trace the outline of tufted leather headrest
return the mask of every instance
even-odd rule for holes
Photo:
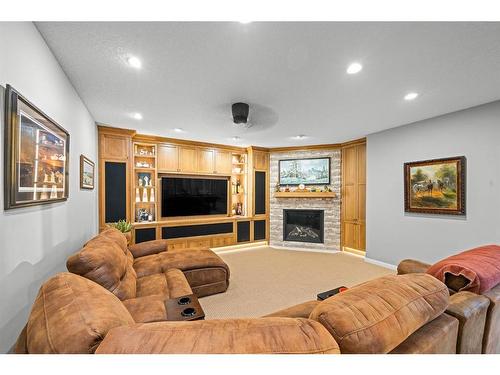
[[[133,298],[136,296],[136,273],[132,266],[133,260],[131,255],[128,250],[124,252],[121,246],[114,240],[109,238],[109,234],[105,231],[87,242],[83,248],[77,253],[69,257],[66,264],[68,271],[80,275],[97,283],[113,293],[122,300]]]
[[[60,273],[46,281],[41,287],[32,308],[27,326],[26,337],[26,345],[28,353],[93,353],[109,330],[115,327],[134,324],[134,321],[129,312],[118,298],[98,284],[77,275],[69,273]]]
[[[448,305],[449,294],[446,286],[432,276],[425,274],[410,274],[401,276],[391,275],[366,282],[327,299],[319,304],[311,313],[310,318],[318,321],[326,327],[338,343],[342,353],[387,353],[396,347],[418,329],[444,312]]]

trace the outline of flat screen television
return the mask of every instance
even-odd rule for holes
[[[161,177],[161,217],[168,217],[204,215],[227,215],[228,211],[228,179],[195,178],[173,177]]]

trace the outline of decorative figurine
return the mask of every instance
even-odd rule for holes
[[[143,182],[142,178],[139,178],[138,183],[141,188],[143,186]]]
[[[144,182],[144,186],[150,186],[149,183],[149,178],[150,177],[146,176],[143,178]]]
[[[147,196],[147,189],[143,188],[142,201],[142,202],[146,202],[148,201]]]
[[[155,198],[154,189],[152,189],[154,188],[150,189],[150,202],[155,202]]]
[[[281,188],[279,183],[278,182],[275,186],[275,192],[280,192]]]
[[[136,196],[135,200],[136,202],[140,202],[140,193],[139,188],[136,188]]]

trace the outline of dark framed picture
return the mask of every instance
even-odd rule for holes
[[[462,156],[405,163],[404,168],[405,200],[405,211],[410,212],[440,214],[465,215],[466,164],[466,158]]]
[[[68,198],[69,146],[69,133],[8,84],[5,99],[5,158],[4,209],[10,209],[60,201],[64,201]]]
[[[80,155],[80,189],[94,189],[95,171],[95,163],[83,155]]]
[[[330,185],[330,157],[324,157],[322,158],[293,159],[279,160],[279,185],[298,185],[302,184],[307,185]]]

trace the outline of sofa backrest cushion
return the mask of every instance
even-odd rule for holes
[[[134,324],[133,318],[119,299],[101,286],[89,280],[77,275],[69,273],[60,273],[46,281],[41,287],[32,308],[27,325],[26,344],[29,353],[93,353],[108,331],[115,327]]]
[[[124,251],[116,242],[101,233],[86,243],[84,247],[77,253],[68,258],[66,265],[68,270],[73,273],[80,275],[97,283],[113,293],[121,300],[136,298],[136,273],[133,267],[133,258],[131,254]]]
[[[479,294],[481,294],[493,288],[500,283],[500,246],[496,245],[487,245],[468,250],[444,259],[433,265],[427,271],[427,272],[446,284],[452,291],[460,291],[464,290]]]
[[[444,312],[448,304],[449,293],[447,287],[441,282],[427,274],[410,274],[408,275],[389,275],[360,284],[321,302],[311,313],[310,318],[318,321],[326,327],[338,343],[342,353],[388,353],[402,342],[418,329]]]
[[[126,254],[128,250],[127,240],[125,236],[122,232],[115,228],[111,227],[109,227],[102,231],[99,235],[112,241],[118,245],[122,250]]]

